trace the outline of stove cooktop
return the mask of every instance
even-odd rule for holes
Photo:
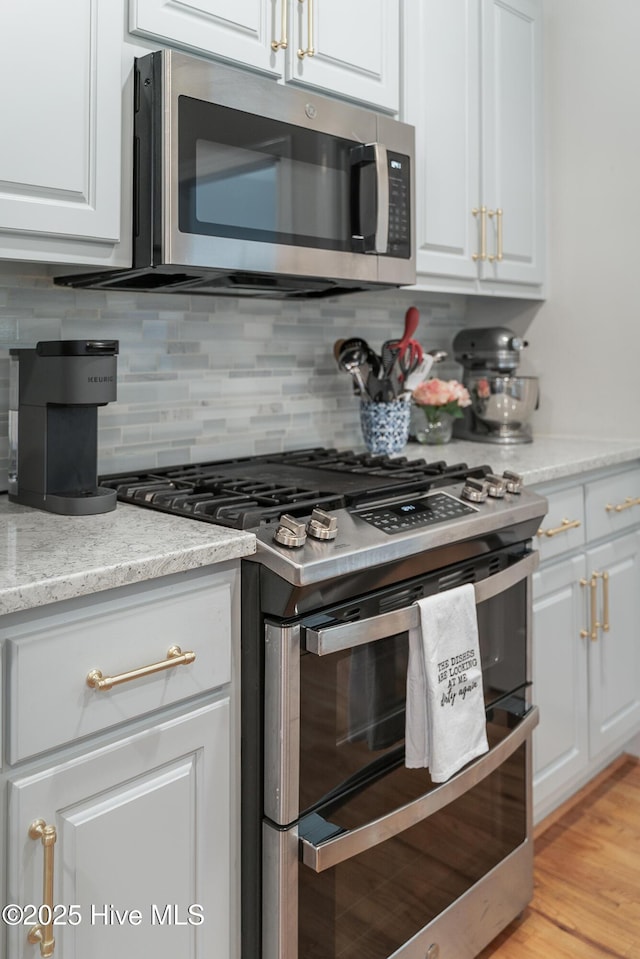
[[[445,563],[454,544],[477,542],[477,550],[485,552],[500,543],[530,539],[546,511],[546,499],[522,489],[516,476],[494,477],[490,467],[382,456],[331,449],[315,448],[276,454],[238,458],[102,477],[100,485],[115,488],[119,501],[232,528],[253,531],[257,539],[257,552],[247,560],[260,563],[294,586],[315,584],[384,564],[402,562],[431,550],[442,550]]]
[[[313,508],[331,510],[360,505],[370,500],[447,486],[471,477],[481,478],[491,473],[489,466],[470,467],[465,463],[449,464],[441,460],[431,462],[320,448],[179,466],[131,474],[117,474],[101,478],[100,485],[116,489],[119,500],[237,529],[250,530],[278,522],[283,513],[300,517],[309,515]]]

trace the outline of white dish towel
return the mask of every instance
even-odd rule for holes
[[[474,586],[470,583],[418,600],[420,626],[409,631],[409,652],[406,695],[405,764],[409,768],[429,767],[433,782],[444,782],[467,763],[488,750]]]

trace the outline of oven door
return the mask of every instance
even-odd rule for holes
[[[263,825],[263,959],[386,959],[391,956],[424,959],[434,935],[451,946],[457,959],[473,956],[529,902],[532,880],[530,734],[537,721],[537,709],[530,704],[530,576],[537,563],[537,554],[507,550],[473,562],[490,750],[443,784],[432,784],[428,771],[404,767],[404,696],[409,629],[416,625],[414,599],[469,579],[469,566],[455,567],[371,595],[289,626],[269,624],[266,630],[265,689],[265,819]],[[460,923],[451,917],[454,904],[464,902],[467,915],[477,914],[478,922]],[[488,901],[487,883],[495,884]]]

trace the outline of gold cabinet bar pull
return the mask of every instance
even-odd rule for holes
[[[280,40],[271,40],[271,49],[276,52],[280,49],[286,49],[288,46],[288,6],[289,0],[281,0],[281,36]]]
[[[489,255],[488,259],[490,262],[503,260],[503,212],[501,208],[494,210],[487,211],[490,218],[496,217],[497,231],[497,253],[493,255]]]
[[[589,586],[590,592],[590,618],[589,629],[580,631],[580,635],[583,639],[588,637],[593,641],[597,641],[597,631],[600,625],[597,620],[597,581],[594,574],[590,580],[582,579],[579,581],[581,587]]]
[[[314,43],[313,14],[313,0],[307,0],[308,6],[308,44],[306,49],[299,48],[297,52],[298,58],[302,59],[307,56],[312,58],[315,54]],[[306,0],[299,0],[302,5]]]
[[[609,504],[605,506],[606,511],[609,512],[614,511],[618,513],[635,506],[640,505],[640,497],[627,497],[623,503],[615,505]]]
[[[29,826],[29,838],[41,841],[44,853],[43,862],[43,888],[42,907],[38,911],[38,917],[47,916],[47,922],[34,925],[29,931],[27,939],[30,944],[39,944],[41,957],[53,957],[55,946],[55,939],[53,935],[54,881],[54,848],[57,838],[56,826],[46,824],[45,820],[37,819]]]
[[[540,537],[545,536],[550,538],[558,534],[581,526],[581,521],[577,520],[571,520],[564,518],[559,527],[553,528],[547,530],[539,529],[536,535]]]
[[[115,686],[180,665],[188,665],[194,662],[196,655],[193,651],[182,652],[180,646],[171,646],[167,653],[167,658],[162,661],[122,673],[112,677],[104,675],[98,668],[89,672],[86,682],[90,687],[99,691],[108,690]]]
[[[605,571],[601,573],[599,572],[593,572],[593,579],[602,579],[603,589],[603,596],[602,623],[597,624],[604,632],[608,632],[610,628],[609,603],[609,573]]]
[[[487,210],[485,206],[472,209],[472,215],[475,217],[480,216],[480,234],[481,238],[480,253],[471,254],[474,261],[484,261],[487,257],[486,249],[487,241],[487,228],[486,224]]]

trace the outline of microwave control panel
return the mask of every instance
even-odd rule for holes
[[[411,203],[410,188],[410,160],[408,156],[388,151],[387,155],[389,182],[389,218],[388,241],[388,255],[408,258],[411,254],[411,224],[410,207]]]

